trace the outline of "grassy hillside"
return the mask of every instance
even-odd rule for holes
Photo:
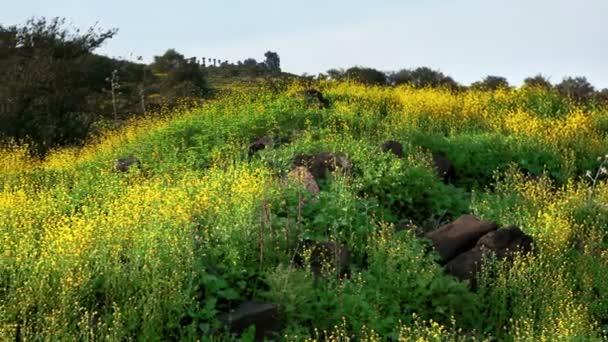
[[[82,149],[56,150],[43,161],[29,159],[25,146],[10,146],[0,152],[0,183],[1,321],[0,339],[53,340],[230,340],[223,317],[241,303],[250,299],[276,304],[284,324],[276,339],[361,340],[443,340],[600,341],[608,325],[608,184],[602,180],[592,182],[584,173],[595,174],[608,152],[608,108],[578,107],[549,92],[527,89],[453,94],[447,91],[365,87],[351,84],[318,84],[331,107],[321,110],[296,94],[303,89],[296,84],[285,90],[235,90],[196,109],[134,120],[118,132],[108,132]],[[475,292],[443,271],[434,252],[427,252],[428,243],[409,230],[393,235],[393,224],[410,219],[427,231],[466,213],[497,222],[501,226],[516,225],[535,239],[535,253],[518,258],[510,267],[500,262],[488,263]],[[292,267],[296,248],[304,241],[338,241],[351,251],[350,275],[315,277],[306,269]],[[319,183],[320,193],[313,194],[287,176],[296,154],[341,151],[352,161],[353,171],[347,175],[336,174]],[[455,181],[445,185],[431,168],[432,152],[443,154],[454,163]],[[115,159],[135,155],[143,165],[126,173],[112,171]],[[399,159],[378,149],[386,139],[403,143],[405,156]],[[263,136],[272,137],[278,144],[249,156],[248,144]],[[523,177],[521,170],[540,176],[539,180]],[[251,329],[242,338],[253,337]]]

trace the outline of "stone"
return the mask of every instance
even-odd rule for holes
[[[438,175],[442,180],[445,184],[452,182],[455,177],[455,170],[452,161],[442,154],[438,153],[433,153],[432,157],[433,161],[433,165]]]
[[[486,234],[499,228],[496,223],[479,219],[471,215],[462,215],[456,220],[450,223],[444,225],[426,234],[425,237],[431,240],[434,248],[439,254],[443,263],[446,263],[460,254],[474,247],[479,239]]]
[[[352,171],[352,163],[348,157],[342,153],[324,152],[316,154],[301,154],[294,157],[293,164],[294,167],[303,166],[307,168],[317,181],[326,178],[327,174],[339,170],[345,173],[348,173]]]
[[[323,95],[321,92],[316,89],[308,89],[297,93],[304,97],[306,104],[314,106],[320,109],[324,109],[329,108],[330,103]]]
[[[403,151],[403,145],[397,141],[389,140],[390,141],[385,141],[381,146],[381,150],[384,152],[390,152],[394,154],[397,158],[402,158],[404,154]]]
[[[262,137],[260,138],[259,138],[249,145],[248,150],[248,155],[251,157],[257,153],[258,152],[267,148],[272,147],[273,143],[273,140],[269,137]]]
[[[314,177],[310,171],[306,167],[302,166],[298,166],[288,174],[288,178],[292,179],[300,184],[304,185],[307,190],[316,195],[320,193],[319,187]]]
[[[451,260],[445,266],[446,271],[460,280],[470,280],[475,281],[476,275],[480,271],[484,257],[490,253],[494,254],[498,260],[503,260],[512,261],[513,257],[518,253],[526,254],[532,251],[533,239],[524,233],[516,226],[510,226],[505,228],[500,229],[489,232],[480,238],[472,249],[462,253]]]
[[[512,225],[489,233],[481,237],[475,246],[483,251],[491,251],[495,253],[498,258],[512,258],[514,254],[519,253],[525,254],[531,252],[533,247],[533,238],[530,236],[525,234],[519,227]]]
[[[250,325],[255,325],[255,341],[261,341],[265,338],[270,338],[282,329],[282,324],[277,307],[273,304],[269,303],[253,301],[248,301],[241,304],[233,311],[222,318],[233,333],[242,334]]]
[[[124,158],[120,158],[115,161],[113,165],[113,169],[118,172],[128,172],[131,167],[134,166],[138,168],[141,168],[141,163],[139,159],[133,156],[131,156]]]
[[[457,278],[462,281],[474,279],[476,275],[481,269],[483,255],[483,251],[476,247],[475,248],[460,254],[453,259],[448,262],[445,266],[447,273]]]
[[[295,266],[299,267],[310,266],[311,272],[317,277],[323,276],[324,273],[328,270],[332,270],[339,276],[344,276],[349,273],[350,261],[350,253],[344,245],[340,245],[333,241],[320,242],[316,243],[308,240],[300,242],[299,246],[296,251],[294,262]],[[306,266],[305,262],[304,252],[308,250],[310,253],[310,258]]]

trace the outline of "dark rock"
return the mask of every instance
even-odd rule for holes
[[[263,137],[256,140],[252,143],[250,144],[248,149],[248,153],[250,157],[254,155],[258,152],[267,148],[273,146],[273,140],[269,137]]]
[[[480,238],[474,248],[462,253],[448,262],[445,267],[446,271],[450,274],[461,280],[475,280],[477,274],[481,269],[483,258],[489,253],[493,253],[498,260],[504,260],[511,261],[516,253],[520,253],[524,254],[532,251],[533,239],[524,233],[516,226],[510,226],[505,228],[496,230],[489,232]]]
[[[532,251],[533,243],[533,238],[523,232],[519,227],[513,226],[509,226],[505,228],[490,232],[479,239],[476,245],[481,251],[493,251],[499,259],[506,258],[511,259],[515,253],[520,253],[525,254]]]
[[[344,276],[348,274],[350,265],[350,253],[346,247],[333,241],[321,242],[315,243],[309,240],[300,243],[295,255],[294,262],[295,266],[302,267],[306,266],[304,254],[307,249],[310,253],[310,258],[308,261],[311,271],[317,277],[322,276],[324,270],[335,270],[339,276]]]
[[[396,141],[388,140],[390,141],[386,141],[381,145],[381,149],[384,153],[389,151],[399,158],[402,158],[404,154],[403,153],[403,145],[400,143]]]
[[[452,162],[448,158],[441,154],[437,153],[433,153],[432,158],[433,156],[433,165],[438,175],[443,181],[445,184],[449,183],[453,181],[455,177],[455,170]]]
[[[462,253],[470,249],[476,245],[478,239],[484,235],[498,228],[496,223],[479,219],[471,215],[463,215],[456,220],[426,234],[425,236],[432,241],[434,247],[441,257],[443,262],[447,262]]]
[[[292,179],[305,186],[307,190],[314,194],[319,194],[320,190],[318,185],[314,177],[310,171],[306,167],[302,166],[298,166],[288,174],[288,178]]]
[[[314,106],[320,109],[324,109],[329,108],[329,100],[326,99],[321,92],[315,89],[308,89],[297,93],[305,98],[305,102],[309,105]]]
[[[324,268],[336,269],[338,275],[342,276],[347,275],[350,264],[350,254],[346,247],[342,245],[338,245],[336,242],[331,241],[319,243],[312,249],[310,264],[312,272],[316,275],[321,275]]]
[[[462,281],[474,279],[476,275],[481,269],[482,259],[483,255],[483,251],[477,247],[460,254],[448,262],[445,266],[446,271],[450,274]]]
[[[278,310],[275,305],[268,303],[252,301],[247,301],[238,306],[236,309],[223,317],[224,322],[229,326],[231,331],[238,334],[242,334],[251,325],[255,325],[255,337],[256,341],[261,341],[265,338],[270,338],[282,329],[282,320],[280,319]]]
[[[139,170],[141,167],[141,163],[139,159],[133,156],[129,156],[129,157],[117,159],[114,163],[113,166],[114,170],[118,172],[128,172],[131,167],[134,166],[138,168]]]
[[[322,152],[317,154],[301,154],[294,157],[293,164],[294,167],[302,166],[306,167],[315,178],[316,180],[323,179],[327,176],[327,174],[335,171],[339,169],[344,173],[348,173],[352,171],[352,162],[342,153]]]

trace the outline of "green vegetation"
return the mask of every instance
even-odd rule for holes
[[[320,82],[315,85],[329,101],[329,108],[321,109],[307,101],[299,84],[242,90],[235,88],[193,109],[131,120],[120,129],[105,132],[81,148],[55,149],[42,160],[30,157],[25,146],[11,145],[0,152],[0,254],[2,258],[0,295],[1,339],[53,340],[227,340],[240,338],[228,330],[224,314],[250,299],[275,304],[283,322],[276,340],[412,340],[599,341],[606,337],[608,320],[608,186],[604,177],[608,147],[608,108],[597,106],[582,106],[539,87],[490,91],[371,87],[352,83]],[[451,221],[465,212],[505,225],[515,224],[536,240],[535,253],[519,257],[510,264],[498,261],[486,263],[474,293],[467,284],[445,274],[428,242],[407,230],[394,234],[394,225],[409,218],[426,230]],[[343,153],[353,164],[349,173],[335,172],[319,182],[320,192],[316,195],[288,176],[296,155],[326,151]],[[319,275],[293,265],[302,242],[336,241],[351,252],[348,276],[338,277],[328,262]],[[432,152],[440,152],[454,162],[455,181],[444,184],[432,168]],[[122,173],[111,170],[115,159],[131,155],[141,160],[141,167]],[[405,146],[403,159],[379,150],[385,140],[396,140]],[[249,145],[263,136],[272,138],[274,145],[249,156]],[[256,333],[250,328],[239,337],[251,340]],[[531,179],[520,172],[524,169],[540,177]]]

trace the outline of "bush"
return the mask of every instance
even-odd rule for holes
[[[588,102],[592,97],[594,93],[594,87],[589,83],[585,77],[566,77],[558,84],[556,86],[557,91],[563,96],[569,98],[578,104],[582,104]]]
[[[496,76],[488,75],[483,80],[475,82],[471,84],[471,88],[475,89],[492,91],[500,89],[509,89],[509,84],[506,78],[501,76]]]

